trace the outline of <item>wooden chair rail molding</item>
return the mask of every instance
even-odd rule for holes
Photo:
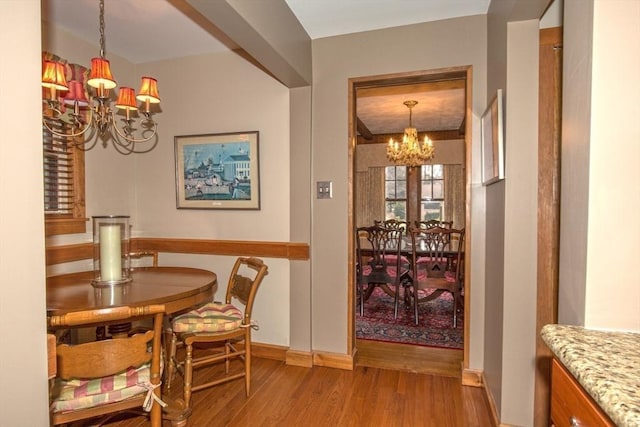
[[[182,253],[239,256],[252,256],[270,258],[283,258],[291,260],[309,260],[309,247],[308,243],[249,241],[215,240],[161,238],[132,238],[130,251],[155,251],[169,253]],[[53,265],[93,258],[93,246],[90,242],[70,245],[52,246],[46,248],[46,265]]]

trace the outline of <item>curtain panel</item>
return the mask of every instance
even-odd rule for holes
[[[444,165],[444,183],[445,181],[444,208],[445,216],[444,221],[453,221],[453,227],[457,229],[465,228],[465,186],[463,169],[461,165]]]
[[[372,167],[364,172],[357,172],[355,182],[355,200],[356,204],[354,214],[356,227],[372,225],[375,220],[384,220],[385,213],[384,192],[384,181],[385,167]]]

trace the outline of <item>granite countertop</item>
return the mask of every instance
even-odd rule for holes
[[[542,328],[541,337],[558,359],[572,374],[585,390],[618,427],[640,427],[640,333],[628,332],[614,332],[588,329],[577,326],[550,324]]]

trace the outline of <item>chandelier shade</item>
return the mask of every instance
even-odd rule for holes
[[[110,63],[107,59],[101,58],[91,58],[91,73],[87,84],[92,87],[98,89],[107,89],[107,90],[115,88],[117,84],[113,77],[110,67]]]
[[[157,80],[155,78],[144,76],[142,79],[141,87],[137,96],[137,99],[143,102],[154,103],[159,103],[160,101],[157,84]]]
[[[387,148],[386,154],[388,159],[397,165],[401,165],[409,167],[416,167],[424,164],[433,158],[434,154],[433,142],[426,134],[422,143],[418,139],[418,130],[412,126],[412,109],[419,103],[414,100],[409,100],[402,103],[409,108],[409,127],[405,128],[402,141],[396,141],[390,138]]]
[[[81,81],[73,80],[69,82],[69,89],[63,100],[64,105],[74,106],[76,104],[80,107],[86,107],[89,105],[89,101],[86,97],[85,91]]]
[[[56,91],[68,91],[68,86],[65,74],[65,68],[63,64],[53,61],[45,60],[43,64],[43,69],[42,86],[51,89],[52,96],[55,97]]]
[[[99,0],[100,57],[91,58],[91,69],[87,77],[80,76],[72,69],[72,79],[68,85],[66,79],[66,65],[60,62],[48,60],[43,61],[42,87],[50,89],[48,94],[44,94],[46,105],[43,115],[43,124],[51,134],[66,138],[80,149],[91,149],[100,138],[104,146],[110,140],[117,151],[123,154],[149,152],[157,143],[157,123],[153,120],[150,105],[160,103],[157,81],[154,77],[143,76],[139,94],[129,87],[121,87],[118,92],[116,102],[112,108],[110,90],[117,88],[117,83],[111,71],[109,60],[105,58],[104,9],[104,0]],[[87,89],[92,89],[93,95],[88,98],[83,82],[86,78]],[[51,120],[56,120],[65,126],[51,126]],[[149,145],[142,147],[137,144],[153,140]],[[58,91],[67,93],[60,99],[57,94]],[[136,104],[136,100],[142,103],[141,109]],[[81,140],[75,137],[85,136]],[[136,123],[139,119],[139,130]],[[116,115],[119,110],[124,112]]]
[[[128,87],[121,87],[119,92],[118,99],[115,105],[117,108],[126,110],[131,111],[137,110],[138,108],[136,104],[135,93],[133,89]]]

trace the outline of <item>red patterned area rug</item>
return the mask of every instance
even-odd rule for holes
[[[361,339],[454,349],[463,349],[463,315],[462,310],[458,313],[457,328],[452,328],[452,295],[446,291],[433,300],[419,305],[418,309],[419,319],[419,324],[415,326],[413,309],[402,301],[402,295],[399,307],[398,318],[394,320],[394,300],[380,288],[376,288],[364,306],[364,316],[360,316],[358,307],[356,307],[356,338]]]

